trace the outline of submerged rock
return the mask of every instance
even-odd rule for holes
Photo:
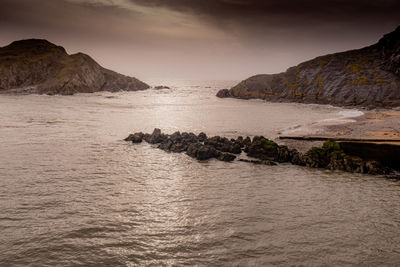
[[[274,162],[269,160],[251,160],[243,159],[239,159],[239,161],[251,163],[259,165],[260,165],[276,166],[278,164]]]
[[[229,162],[235,160],[236,158],[236,156],[232,154],[228,153],[220,153],[219,158],[218,156],[218,160]]]
[[[162,85],[158,86],[156,86],[153,88],[157,90],[166,89],[172,89],[170,87]]]

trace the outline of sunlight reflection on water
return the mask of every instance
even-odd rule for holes
[[[258,166],[240,162],[227,163],[216,161],[198,162],[183,154],[166,153],[147,144],[134,145],[122,141],[129,133],[137,131],[151,132],[156,126],[169,134],[177,130],[227,136],[264,135],[273,139],[280,130],[296,125],[304,125],[338,116],[342,109],[326,106],[294,104],[283,104],[215,98],[216,90],[234,84],[209,82],[195,88],[192,83],[172,85],[172,90],[133,92],[84,94],[72,96],[0,96],[0,226],[2,237],[0,244],[0,265],[108,265],[112,266],[147,265],[262,265],[383,265],[395,265],[399,263],[400,196],[398,182],[371,176],[309,169],[283,164],[276,166]]]

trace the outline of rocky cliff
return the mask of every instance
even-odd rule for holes
[[[0,91],[8,91],[18,93],[62,94],[67,95],[73,94],[78,92],[113,91],[125,90],[129,91],[142,90],[149,88],[149,86],[135,78],[122,75],[102,67],[89,56],[85,54],[80,53],[68,55],[63,47],[55,45],[45,40],[33,39],[16,41],[7,46],[0,48]]]
[[[257,98],[270,101],[287,102],[296,102],[375,107],[391,107],[400,105],[400,25],[395,31],[385,35],[376,44],[360,49],[327,55],[318,57],[290,68],[285,72],[277,74],[266,74],[253,76],[241,82],[232,88],[220,90],[217,94],[218,97],[231,97],[245,99]]]

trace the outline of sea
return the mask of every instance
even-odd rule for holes
[[[170,134],[176,131],[200,133],[230,137],[262,135],[274,140],[279,134],[289,134],[299,130],[313,132],[327,124],[345,123],[362,114],[362,111],[323,105],[291,103],[271,103],[259,100],[222,99],[215,97],[217,90],[235,85],[237,81],[173,81],[163,80],[152,85],[167,85],[170,89],[110,93],[106,92],[68,96],[26,95],[0,95],[0,266],[400,266],[400,182],[383,177],[307,168],[288,164],[265,166],[236,161],[228,163],[215,160],[197,161],[182,153],[167,153],[147,143],[133,144],[122,140],[131,133],[142,131],[151,133],[155,127]]]

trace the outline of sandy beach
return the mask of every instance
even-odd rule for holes
[[[382,143],[393,143],[389,141],[385,142],[383,140],[400,140],[400,111],[391,109],[382,109],[378,110],[367,110],[369,111],[361,110],[365,113],[358,117],[352,118],[351,122],[336,124],[324,125],[317,132],[311,133],[306,133],[303,131],[294,131],[290,133],[290,136],[316,136],[338,138],[349,138],[372,139],[382,139]],[[319,146],[324,142],[320,141],[283,140],[276,140],[281,144],[285,144],[291,148],[295,148],[302,152],[306,151],[313,146]]]

